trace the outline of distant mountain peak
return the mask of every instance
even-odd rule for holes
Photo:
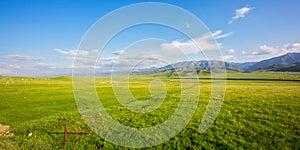
[[[289,53],[279,56],[264,60],[261,61],[256,63],[245,70],[251,70],[249,71],[255,70],[261,68],[269,67],[273,65],[284,64],[291,64],[296,63],[300,61],[300,53],[293,52]]]
[[[202,69],[206,70],[210,68],[211,67],[216,67],[223,66],[228,70],[237,71],[239,72],[246,71],[265,70],[263,69],[273,71],[268,68],[276,66],[277,67],[275,71],[283,70],[279,67],[287,67],[287,65],[290,65],[295,66],[295,62],[296,63],[300,62],[300,53],[295,52],[291,52],[286,54],[268,59],[257,62],[233,63],[235,62],[225,62],[217,60],[199,60],[185,61],[167,65],[158,69],[160,71],[172,70],[180,68],[189,68],[193,67],[196,69]],[[297,66],[296,69],[289,69],[287,70],[297,71]]]

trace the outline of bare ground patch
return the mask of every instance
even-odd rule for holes
[[[10,126],[8,125],[4,125],[0,124],[0,138],[10,138],[14,137],[14,134],[9,132],[9,130]]]

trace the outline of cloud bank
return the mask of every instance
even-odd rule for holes
[[[59,52],[57,53],[73,56],[80,55],[81,56],[85,56],[89,55],[89,51],[81,50],[64,50],[57,48],[55,48],[54,51]]]
[[[216,45],[215,39],[219,39],[228,37],[233,34],[231,33],[222,34],[222,30],[218,30],[210,34],[206,34],[202,36],[193,39],[187,40],[189,41],[176,40],[169,43],[165,43],[161,44],[161,48],[167,50],[169,49],[170,50],[174,49],[174,46],[179,49],[181,49],[184,53],[188,54],[197,53],[203,50],[203,51],[208,50],[217,50],[220,46],[221,48],[222,43],[217,43]],[[198,48],[195,44],[196,41],[198,43],[200,47]]]
[[[300,52],[300,43],[294,43],[292,44],[286,44],[281,46],[277,46],[263,45],[259,46],[259,50],[255,51],[249,51],[251,52],[243,51],[242,54],[247,55],[257,56],[262,55],[272,55],[277,56],[275,55],[280,55],[291,52]]]
[[[40,61],[45,59],[42,57],[35,56],[19,55],[15,54],[13,55],[4,55],[0,56],[0,58],[4,59],[8,59],[12,61],[12,60],[17,61],[15,60],[20,61]]]

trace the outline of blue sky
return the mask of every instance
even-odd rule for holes
[[[17,0],[0,0],[0,75],[25,75],[41,76],[65,74],[71,74],[71,70],[75,53],[79,51],[77,48],[83,36],[90,27],[99,19],[106,14],[120,7],[140,2],[148,2],[146,1],[129,0],[123,1],[119,0],[107,1],[94,0],[89,1],[79,0],[75,1],[67,0],[29,0],[25,1]],[[192,13],[202,20],[212,33],[215,35],[217,42],[221,44],[221,49],[224,60],[236,62],[257,61],[276,56],[289,52],[300,52],[300,21],[299,17],[300,11],[300,2],[296,0],[230,0],[226,1],[212,0],[190,0],[186,1],[178,0],[168,1],[153,1],[167,3],[178,6]],[[112,61],[123,52],[124,48],[133,41],[148,37],[158,37],[166,40],[171,44],[187,45],[189,41],[181,37],[178,33],[169,31],[164,28],[165,33],[157,32],[156,27],[146,26],[142,26],[133,29],[129,29],[120,34],[115,40],[103,53],[103,60]]]

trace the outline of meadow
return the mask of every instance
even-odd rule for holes
[[[200,76],[200,95],[198,107],[192,119],[186,127],[176,136],[166,142],[148,149],[300,149],[300,73],[229,73],[226,85],[226,95],[219,115],[212,126],[204,133],[198,133],[199,124],[204,114],[210,96],[211,88],[211,82],[209,75]],[[117,146],[102,139],[95,134],[69,134],[67,137],[67,142],[64,147],[63,138],[64,124],[67,122],[69,130],[73,130],[89,132],[93,132],[85,123],[82,119],[77,109],[73,94],[72,83],[72,78],[67,76],[55,77],[43,77],[39,78],[27,77],[8,77],[2,76],[0,79],[0,124],[10,126],[10,132],[15,134],[13,138],[0,138],[0,149],[129,149],[123,147]],[[125,125],[135,127],[148,127],[162,123],[174,112],[180,99],[180,82],[178,78],[162,76],[159,79],[163,81],[167,88],[167,94],[165,99],[159,108],[152,112],[139,114],[124,108],[119,104],[113,95],[112,84],[108,76],[97,76],[95,82],[97,91],[102,103],[110,115],[116,120]],[[130,89],[135,98],[141,100],[149,99],[150,95],[148,84],[155,78],[149,74],[141,77],[133,77],[130,81]],[[184,80],[191,82],[197,81],[188,77]],[[30,132],[33,136],[28,136]]]

